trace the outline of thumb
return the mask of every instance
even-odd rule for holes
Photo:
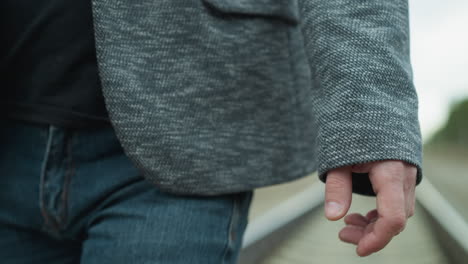
[[[334,221],[339,219],[343,217],[347,213],[349,209],[351,204],[352,194],[352,185],[351,170],[349,166],[347,167],[343,167],[331,170],[327,174],[326,182],[325,199],[325,214],[328,219]]]

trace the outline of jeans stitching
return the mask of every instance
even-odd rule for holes
[[[224,264],[226,263],[226,259],[228,255],[229,250],[232,246],[231,237],[232,228],[233,230],[235,212],[237,207],[236,205],[237,203],[237,199],[233,199],[232,202],[232,207],[231,214],[229,218],[230,219],[229,222],[227,236],[227,242],[224,249],[222,256],[222,264]]]
[[[70,166],[72,164],[71,157],[71,147],[68,141],[67,135],[65,134],[63,139],[59,138],[61,141],[60,148],[62,143],[66,144],[66,153],[64,154],[60,151],[60,155],[65,155],[66,163],[66,168],[63,181],[61,187],[60,202],[53,209],[55,211],[50,211],[47,204],[48,200],[46,196],[46,184],[49,179],[48,170],[55,164],[51,164],[51,158],[54,158],[56,154],[54,150],[54,139],[57,139],[58,130],[55,126],[51,125],[49,127],[45,154],[41,171],[40,188],[40,208],[44,221],[43,230],[57,238],[59,237],[59,233],[65,229],[68,212],[68,186],[70,181],[71,175],[74,171],[74,167]],[[54,213],[57,208],[57,214]]]
[[[71,178],[75,171],[74,162],[73,164],[72,147],[72,136],[67,135],[66,140],[66,152],[67,165],[66,163],[67,168],[65,172],[65,178],[62,187],[61,199],[62,201],[61,207],[62,205],[62,210],[60,213],[60,227],[62,230],[65,228],[68,216],[69,189],[70,181],[71,183]]]
[[[243,199],[247,199],[247,193],[239,193],[234,195],[233,199],[233,203],[230,220],[229,227],[227,235],[227,241],[228,241],[224,250],[222,262],[223,264],[227,263],[231,263],[230,261],[232,258],[232,252],[235,247],[236,240],[242,237],[235,233],[239,231],[237,227],[240,223],[242,211]]]
[[[51,151],[53,138],[54,137],[53,126],[49,126],[46,146],[44,155],[44,159],[42,165],[40,177],[39,200],[39,202],[40,210],[44,220],[44,229],[48,229],[46,228],[55,225],[52,221],[50,214],[48,212],[46,207],[44,203],[45,181],[46,183],[47,172],[49,160],[49,156]]]

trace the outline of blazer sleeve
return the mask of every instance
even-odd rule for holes
[[[312,93],[319,126],[317,142],[319,176],[322,181],[326,180],[327,171],[338,167],[379,160],[401,160],[418,167],[417,184],[422,180],[422,149],[418,115],[418,99],[413,83],[409,52],[409,28],[407,0],[298,0],[301,18],[301,27],[304,39],[304,43],[312,73]],[[353,174],[353,192],[362,194],[374,195],[372,187],[366,174]]]

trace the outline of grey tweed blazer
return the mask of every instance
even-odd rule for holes
[[[346,165],[386,159],[403,160],[418,167],[418,183],[421,179],[421,140],[417,113],[418,105],[409,58],[408,7],[406,0],[105,0],[93,0],[93,9],[97,54],[104,96],[113,126],[126,153],[147,179],[164,190],[181,194],[212,195],[242,191],[292,180],[318,170],[319,176],[324,181],[328,170]],[[366,174],[354,174],[354,193],[373,194]]]

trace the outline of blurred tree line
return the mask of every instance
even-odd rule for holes
[[[444,127],[443,127],[437,132],[434,135],[428,142],[426,146],[431,147],[447,147],[454,148],[465,151],[468,151],[468,98],[457,103],[451,108],[448,120]]]

